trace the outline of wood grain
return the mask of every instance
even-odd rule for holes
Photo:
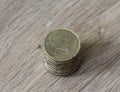
[[[120,47],[120,27],[119,29],[120,21],[120,0],[0,0],[0,92],[119,92],[120,90]],[[44,60],[43,55],[44,49],[43,42],[44,44],[44,39],[47,33],[58,28],[67,28],[71,29],[76,33],[77,33],[81,40],[82,44],[81,53],[80,57],[82,58],[81,63],[80,69],[72,75],[66,77],[56,76],[48,72],[44,66]]]

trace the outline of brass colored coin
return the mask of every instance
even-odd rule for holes
[[[80,64],[80,62],[77,62],[74,67],[70,68],[72,69],[65,70],[59,69],[61,70],[51,68],[46,62],[45,64],[46,68],[52,73],[54,73],[54,74],[63,76],[68,75],[72,73],[78,69]]]
[[[46,38],[44,43],[46,52],[48,55],[49,56],[54,59],[60,61],[64,61],[72,59],[72,57],[75,57],[79,51],[80,49],[80,41],[77,35],[71,31],[66,29],[58,29],[60,30],[56,30],[49,33]]]
[[[46,68],[52,73],[53,73],[57,75],[63,75],[63,76],[71,74],[73,72],[78,69],[78,68],[80,64],[79,58],[78,60],[77,57],[76,57],[80,49],[80,41],[78,37],[73,31],[66,29],[58,29],[60,30],[56,30],[49,33],[46,38],[44,43],[45,51],[46,62],[45,63]]]
[[[60,64],[56,65],[48,63],[47,63],[49,66],[55,69],[64,69],[72,67],[76,64],[74,63],[67,65],[58,65]]]
[[[65,64],[63,65],[67,64],[75,62],[73,60],[75,59],[73,59],[66,61],[62,62],[60,61],[54,60],[47,58],[46,60],[48,61],[45,61],[53,64],[58,64],[56,65],[61,64]]]

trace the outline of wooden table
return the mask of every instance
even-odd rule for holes
[[[120,0],[0,0],[0,92],[120,92]],[[59,29],[60,28],[68,28],[74,30],[75,34],[76,32],[80,38],[82,43],[81,54],[82,59],[81,60],[81,65],[78,71],[71,75],[66,77],[56,76],[52,74],[47,71],[44,65],[44,53],[43,55],[44,48],[43,44],[46,34],[51,31],[55,29]]]

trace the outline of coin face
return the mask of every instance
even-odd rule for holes
[[[62,61],[68,60],[74,57],[75,56],[76,56],[80,49],[80,41],[76,34],[73,32],[69,30],[65,29],[58,29],[60,30],[56,30],[49,33],[46,38],[44,43],[46,52],[49,56],[57,60]]]

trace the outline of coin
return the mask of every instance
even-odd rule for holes
[[[80,41],[77,35],[72,31],[68,29],[58,29],[60,30],[51,31],[47,36],[44,43],[45,51],[46,62],[45,65],[49,71],[55,74],[60,75],[64,75],[69,74],[77,69],[75,68],[78,67],[79,63],[76,61],[75,60],[76,55],[77,55],[80,50]]]
[[[69,60],[73,57],[77,55],[76,54],[79,52],[80,48],[80,41],[77,35],[71,31],[64,29],[58,29],[60,30],[56,30],[49,33],[46,38],[45,41],[44,46],[45,44],[45,49],[48,55],[53,58],[59,61],[62,61]]]
[[[51,72],[54,74],[64,76],[68,75],[74,72],[79,68],[80,62],[77,62],[74,66],[74,67],[69,68],[71,69],[68,68],[67,70],[63,69],[57,69],[51,68],[46,62],[45,64],[46,68]]]

